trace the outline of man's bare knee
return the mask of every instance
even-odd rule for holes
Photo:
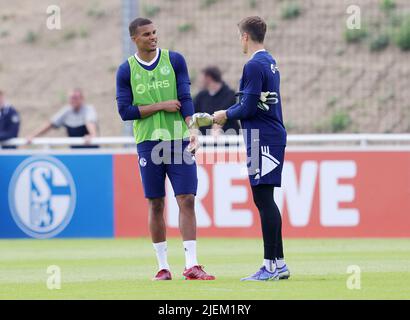
[[[157,198],[153,199],[149,199],[149,204],[151,213],[155,215],[162,215],[164,211],[164,198]]]
[[[185,209],[186,210],[194,210],[195,202],[195,196],[192,194],[186,194],[182,195],[178,195],[177,198],[176,196],[178,204],[181,210]]]

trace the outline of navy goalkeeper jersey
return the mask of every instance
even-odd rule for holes
[[[240,89],[243,93],[242,103],[236,105],[231,107],[227,114],[228,118],[235,118],[241,120],[242,129],[247,129],[245,133],[245,139],[248,149],[251,145],[251,129],[259,129],[259,140],[260,145],[286,145],[286,131],[283,122],[282,109],[280,91],[280,74],[274,59],[268,51],[262,50],[255,53],[251,59],[245,64],[240,82]],[[269,105],[269,110],[263,110],[256,107],[257,101],[262,92],[268,92],[274,93],[273,104]]]

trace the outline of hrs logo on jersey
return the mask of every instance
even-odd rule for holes
[[[14,220],[21,230],[31,237],[40,238],[50,238],[60,233],[69,223],[73,214],[76,202],[76,194],[75,185],[72,176],[63,163],[53,157],[30,157],[24,161],[18,166],[13,175],[9,187],[9,205]]]
[[[137,94],[143,94],[148,90],[154,90],[162,88],[166,88],[170,87],[170,83],[169,80],[157,81],[155,81],[155,80],[151,82],[145,85],[146,84],[138,84],[135,89]]]

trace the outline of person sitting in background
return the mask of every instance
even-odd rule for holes
[[[5,95],[3,91],[0,91],[0,148],[7,149],[15,149],[15,146],[1,146],[1,142],[9,139],[16,138],[18,135],[20,124],[20,119],[19,114],[13,106],[6,104],[5,99]]]
[[[195,112],[205,112],[211,114],[219,110],[225,110],[236,102],[235,92],[222,80],[222,75],[220,69],[214,66],[210,66],[202,70],[201,77],[201,86],[202,90],[198,93],[193,102],[194,102]],[[240,126],[237,120],[228,120],[224,126],[222,127],[217,124],[207,127],[200,128],[202,134],[207,134],[217,135],[221,133],[221,128],[227,134],[238,134]]]
[[[34,138],[47,132],[53,128],[65,127],[69,137],[85,137],[85,145],[81,145],[71,146],[74,148],[95,148],[95,145],[90,145],[92,138],[96,137],[97,133],[97,115],[93,106],[84,104],[84,96],[82,90],[76,87],[69,95],[69,105],[65,106],[61,109],[43,126],[27,138],[29,144]]]

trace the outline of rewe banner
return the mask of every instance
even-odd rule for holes
[[[99,154],[79,152],[75,154],[5,154],[0,156],[0,238],[101,237],[132,237],[149,236],[147,200],[144,198],[136,154]],[[410,151],[290,151],[286,155],[283,171],[282,188],[275,188],[274,195],[283,217],[283,237],[410,237]],[[198,161],[198,177],[199,181],[196,203],[198,235],[213,237],[259,237],[261,233],[258,212],[253,202],[243,155],[229,158],[226,153],[207,152],[205,161]],[[167,181],[166,218],[169,236],[179,236],[178,223],[178,209],[172,189]],[[202,158],[199,152],[197,159]]]
[[[410,237],[410,152],[389,151],[313,152],[290,152],[286,156],[283,172],[282,188],[277,188],[274,195],[283,217],[284,237]],[[244,163],[231,163],[198,164],[198,177],[199,181],[196,205],[197,221],[200,236],[242,237],[255,237],[260,235],[259,215],[254,205]],[[116,236],[147,236],[147,206],[143,194],[137,166],[137,157],[129,155],[121,155],[114,158],[116,175],[115,180],[115,232]],[[178,209],[171,186],[168,181],[166,204],[167,223],[170,235],[178,235]]]

